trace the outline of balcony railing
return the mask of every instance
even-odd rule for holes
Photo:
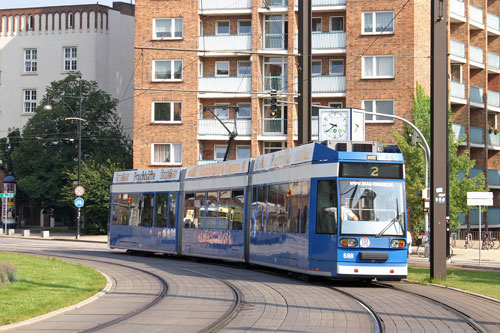
[[[487,95],[488,101],[488,105],[495,107],[499,107],[500,109],[500,93],[498,92],[488,90]]]
[[[488,63],[488,67],[494,68],[495,69],[500,70],[500,56],[497,54],[492,52],[488,52],[488,57],[487,59]]]
[[[267,6],[272,7],[284,7],[288,6],[288,0],[266,0],[262,2],[262,6],[265,7]]]
[[[457,57],[464,58],[465,58],[465,45],[464,43],[453,40],[450,40],[450,54]]]
[[[329,32],[321,33],[313,33],[311,40],[312,45],[312,49],[346,49],[346,32]],[[298,47],[298,35],[295,35],[295,49],[299,48]]]
[[[500,170],[492,169],[488,169],[488,185],[500,185]]]
[[[471,178],[473,178],[477,176],[482,173],[484,173],[484,170],[481,168],[471,168],[470,172]]]
[[[276,90],[277,91],[287,91],[288,89],[288,76],[266,76],[264,77],[263,78],[263,87],[264,91]]]
[[[454,14],[458,16],[465,17],[465,3],[459,0],[451,0],[450,3],[450,13]]]
[[[480,25],[483,25],[483,10],[477,7],[470,5],[469,6],[469,17],[470,21]]]
[[[346,5],[346,0],[312,0],[312,6],[335,6]]]
[[[235,51],[252,50],[252,39],[251,35],[208,35],[206,36],[200,36],[199,41],[199,47],[201,50],[212,51]]]
[[[500,29],[500,18],[497,16],[491,13],[487,13],[487,27],[498,32]]]
[[[203,91],[214,92],[235,92],[242,93],[251,92],[251,77],[199,77],[198,81],[199,83],[199,90]]]
[[[484,103],[483,94],[483,89],[478,87],[470,86],[470,102],[476,103],[480,103],[480,104]]]
[[[456,141],[457,141],[463,138],[462,137],[466,136],[466,131],[465,133],[466,128],[464,125],[456,124],[452,124],[452,129],[454,133],[454,137]]]
[[[450,84],[450,93],[451,97],[457,97],[455,98],[465,99],[465,85],[462,83],[451,81]]]
[[[261,134],[265,136],[286,135],[286,119],[267,118],[263,118],[262,120],[261,118]]]
[[[500,208],[488,208],[488,221],[489,225],[498,224],[500,223]],[[476,214],[477,216],[477,211]],[[482,221],[484,221],[483,219]],[[498,240],[498,237],[497,238]]]
[[[277,34],[262,34],[263,44],[263,49],[265,49],[286,50],[288,48],[288,44],[287,37],[288,39],[288,34],[283,33],[279,33]]]
[[[483,50],[480,48],[474,46],[470,46],[470,60],[475,62],[478,63],[482,64],[484,63],[483,56]]]
[[[470,139],[471,143],[478,144],[484,144],[483,133],[483,128],[470,127]]]
[[[198,135],[229,135],[227,131],[217,119],[198,119]],[[237,132],[239,136],[251,136],[251,119],[236,119],[236,126]],[[234,131],[234,119],[221,119],[225,125],[230,131]]]
[[[252,0],[226,1],[228,0],[200,0],[200,2],[199,6],[200,10],[226,9],[251,9],[252,7]]]
[[[311,119],[311,135],[314,136],[318,136],[319,126],[319,122],[318,117],[314,117],[314,115]],[[298,136],[298,120],[296,119],[294,119],[294,136]]]
[[[500,146],[500,134],[498,133],[494,134],[496,133],[493,131],[490,133],[489,131],[487,136],[488,140],[488,143],[489,145]]]
[[[339,76],[331,75],[329,76],[313,76],[311,81],[312,89],[313,93],[346,93],[346,76]],[[294,88],[296,93],[298,90],[298,79],[296,76],[295,81],[295,86]]]

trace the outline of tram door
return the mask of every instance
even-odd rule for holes
[[[315,207],[311,207],[311,225],[309,230],[311,231],[310,242],[310,260],[332,261],[336,261],[336,249],[338,222],[337,180],[335,179],[322,179],[312,183],[311,190],[311,197],[316,199]]]

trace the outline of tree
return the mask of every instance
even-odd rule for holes
[[[466,199],[468,191],[485,191],[484,185],[485,181],[484,175],[480,174],[473,178],[468,177],[470,174],[470,170],[475,166],[475,161],[470,159],[469,153],[466,149],[460,152],[459,145],[465,138],[461,138],[457,143],[455,140],[455,135],[452,130],[452,122],[449,116],[449,177],[450,225],[452,230],[457,231],[459,224],[458,217],[459,213],[466,214],[469,210]],[[423,220],[422,197],[416,192],[424,189],[425,173],[425,165],[423,151],[419,147],[412,144],[412,135],[416,135],[411,128],[407,127],[405,131],[401,136],[396,130],[393,130],[393,134],[405,158],[406,172],[406,192],[407,202],[412,223],[412,229],[414,233],[418,233],[424,229],[423,224]],[[417,84],[416,92],[414,96],[413,117],[413,122],[420,130],[430,145],[430,97],[426,95],[421,85]]]
[[[18,146],[21,139],[21,135],[20,130],[16,128],[11,128],[6,136],[8,137],[0,138],[0,170],[4,171],[7,175],[9,172],[13,172],[13,168],[12,153],[14,149]]]
[[[123,168],[129,168],[131,164],[131,146],[130,141],[122,132],[121,123],[116,111],[118,101],[105,92],[99,89],[95,81],[80,80],[79,73],[69,75],[63,80],[52,82],[46,90],[46,94],[37,108],[34,116],[27,122],[22,131],[22,139],[11,155],[19,187],[27,194],[30,205],[36,209],[55,209],[55,215],[59,217],[74,211],[72,205],[64,200],[63,187],[73,183],[78,179],[71,171],[76,168],[78,159],[77,120],[66,119],[79,116],[79,110],[80,82],[82,90],[82,116],[81,142],[82,152],[81,156],[82,164],[87,163],[105,164],[109,161]],[[43,106],[48,104],[52,105],[52,111],[44,110]]]

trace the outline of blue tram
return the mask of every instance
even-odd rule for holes
[[[399,279],[407,276],[406,209],[403,156],[399,153],[368,151],[338,151],[326,144],[313,143],[261,156],[256,158],[179,168],[115,172],[111,188],[112,202],[110,211],[109,242],[110,248],[167,253],[178,255],[203,257],[268,266],[301,273],[337,278],[384,278]]]

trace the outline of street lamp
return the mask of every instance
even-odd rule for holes
[[[78,149],[78,173],[77,186],[80,186],[81,178],[81,122],[86,120],[82,118],[82,97],[83,99],[82,90],[82,75],[78,75],[79,79],[79,96],[59,96],[63,102],[71,111],[74,115],[74,110],[62,99],[66,98],[74,98],[79,100],[79,110],[78,117],[68,117],[64,120],[78,120],[77,127]],[[76,239],[80,239],[80,226],[81,216],[80,207],[77,207],[77,220]],[[50,102],[50,95],[48,95],[49,100],[48,104],[44,105],[44,110],[51,111],[53,108]]]

